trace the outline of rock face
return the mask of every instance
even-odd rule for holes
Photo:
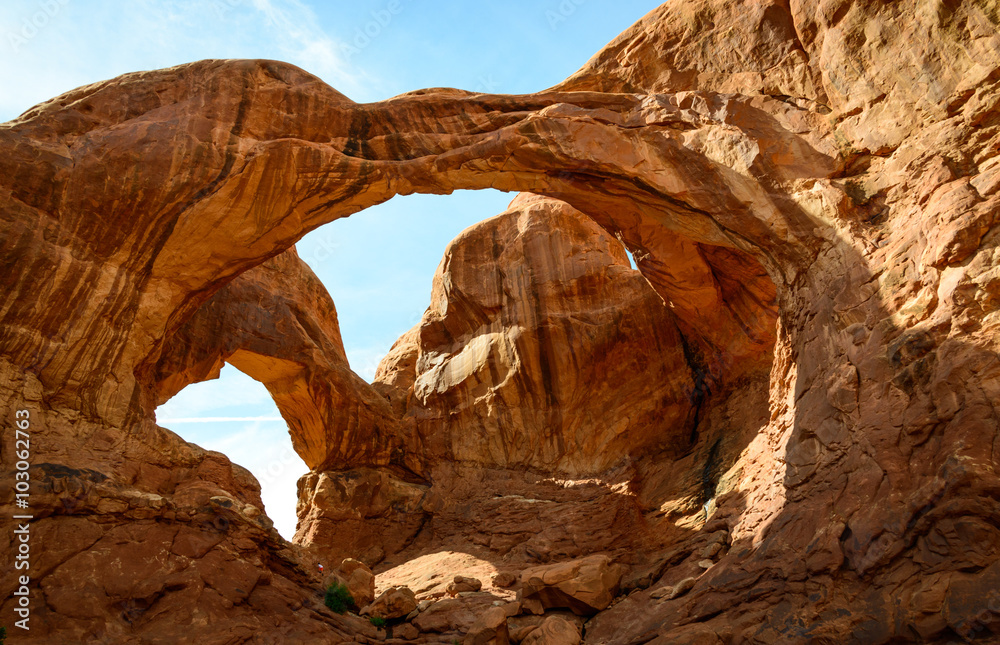
[[[386,554],[401,551],[412,541],[425,522],[427,511],[427,485],[406,482],[385,469],[362,468],[348,471],[309,473],[298,481],[298,511],[299,520],[295,541],[310,545],[319,559],[335,560],[352,555],[372,566],[383,560]]]
[[[430,306],[417,328],[403,337],[377,371],[374,385],[392,399],[406,402],[404,422],[413,424],[423,445],[427,471],[441,461],[469,462],[502,468],[525,467],[574,475],[602,472],[630,457],[655,450],[683,452],[690,434],[693,384],[673,314],[642,276],[631,268],[623,245],[579,211],[560,201],[523,195],[515,199],[506,213],[469,228],[449,245],[434,278]],[[656,344],[639,353],[633,349],[653,339]],[[594,388],[597,382],[615,383],[614,388]]]
[[[32,420],[32,532],[48,547],[32,565],[33,623],[27,642],[203,641],[361,642],[378,636],[367,620],[330,614],[320,605],[307,551],[279,540],[261,512],[257,485],[245,471],[154,426],[155,403],[229,359],[269,385],[313,471],[303,485],[300,540],[318,554],[330,546],[323,518],[354,512],[354,537],[395,531],[394,560],[454,543],[514,562],[555,563],[606,550],[633,567],[621,585],[632,593],[586,622],[587,643],[928,642],[995,637],[1000,567],[998,427],[1000,308],[1000,16],[992,4],[975,0],[880,3],[689,0],[667,3],[631,28],[562,85],[537,95],[495,96],[434,89],[360,106],[298,68],[269,61],[210,61],[127,76],[68,92],[0,126],[0,267],[5,278],[0,318],[0,412],[5,420],[26,409]],[[523,201],[494,247],[474,230],[463,241],[487,260],[523,271],[471,287],[462,278],[483,273],[479,254],[444,267],[427,324],[400,341],[384,365],[377,395],[345,372],[331,310],[287,251],[308,230],[400,194],[488,187],[530,192],[569,204]],[[661,328],[644,313],[619,356],[644,374],[618,373],[604,341],[629,288],[609,288],[600,275],[636,283],[610,238],[621,239],[675,323]],[[654,433],[640,420],[606,428],[580,391],[614,406],[618,389],[641,419],[671,419]],[[12,538],[1,536],[3,613],[13,615]],[[600,224],[581,257],[577,243],[586,227],[561,220],[571,207]],[[271,306],[256,339],[247,320],[254,293]],[[566,301],[536,312],[499,292],[512,287],[543,302]],[[590,414],[593,428],[557,413],[567,401]],[[531,214],[560,221],[539,236]],[[455,428],[439,418],[444,405],[458,409]],[[15,459],[4,443],[3,470],[13,474]],[[671,367],[669,383],[641,376]],[[532,252],[517,261],[517,238]],[[570,357],[540,350],[572,346]]]
[[[292,248],[242,274],[221,288],[199,310],[168,338],[154,371],[157,404],[162,403],[191,383],[217,377],[226,361],[265,385],[289,426],[293,447],[310,468],[316,470],[357,463],[388,463],[386,456],[392,454],[399,445],[397,422],[384,399],[349,369],[341,338],[335,305],[321,282]]]
[[[361,609],[371,604],[375,599],[375,577],[369,568],[358,560],[346,559],[323,581],[323,587],[327,588],[333,583],[338,583],[345,586],[350,594],[356,608]]]
[[[560,201],[522,193],[506,212],[467,229],[448,246],[433,281],[432,303],[419,325],[401,338],[378,369],[373,386],[390,400],[408,447],[403,463],[422,479],[406,482],[399,470],[362,468],[310,474],[301,481],[298,540],[322,553],[357,556],[372,564],[415,543],[414,552],[431,539],[438,545],[448,537],[488,547],[496,557],[517,555],[523,563],[547,561],[554,552],[575,555],[606,549],[617,534],[612,525],[639,514],[634,497],[626,492],[621,471],[614,492],[603,486],[574,485],[575,494],[511,482],[524,468],[575,478],[625,468],[651,454],[664,461],[690,450],[695,416],[695,385],[674,314],[639,272],[631,268],[623,244],[577,210]],[[457,519],[468,514],[473,505],[475,521]],[[648,351],[633,351],[655,338]],[[591,385],[613,381],[615,388]],[[570,542],[561,549],[551,543]]]
[[[485,611],[470,628],[467,636],[464,641],[465,645],[508,645],[510,641],[506,615],[503,609],[498,607],[494,607]]]
[[[553,616],[546,619],[536,628],[528,633],[522,642],[525,645],[579,645],[581,638],[579,630],[571,623],[560,617]]]

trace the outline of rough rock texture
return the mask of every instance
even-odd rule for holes
[[[520,467],[578,475],[602,472],[630,457],[655,451],[680,453],[688,446],[693,383],[673,313],[637,271],[632,270],[622,244],[583,214],[562,202],[521,194],[502,215],[470,227],[448,245],[433,281],[431,303],[417,329],[403,337],[377,371],[374,384],[389,397],[406,401],[404,423],[413,424],[422,443],[426,472],[442,461],[473,463],[502,468]],[[596,382],[616,383],[614,388],[593,388]]]
[[[579,645],[581,638],[580,632],[574,624],[560,617],[554,616],[547,618],[536,628],[528,633],[522,642],[525,645]]]
[[[386,554],[402,551],[412,542],[426,521],[427,485],[405,481],[386,469],[360,468],[355,470],[308,473],[298,481],[298,524],[295,541],[312,546],[316,557],[324,561],[334,561],[352,555],[371,567],[383,560]]]
[[[321,282],[292,248],[242,274],[221,288],[165,342],[166,349],[155,366],[156,404],[164,402],[191,383],[217,377],[224,363],[229,363],[265,385],[288,424],[294,449],[313,471],[360,463],[385,464],[399,444],[397,422],[384,399],[350,370],[344,350],[334,303]]]
[[[417,605],[413,591],[406,587],[392,587],[383,592],[369,605],[362,610],[361,615],[369,615],[376,618],[393,619],[404,617],[416,609]]]
[[[329,588],[331,584],[336,583],[346,586],[353,600],[355,607],[359,609],[366,607],[375,600],[375,576],[367,566],[357,560],[346,559],[323,580],[323,589]]]
[[[458,575],[454,579],[452,583],[448,585],[447,592],[449,596],[454,596],[464,592],[479,592],[482,588],[482,582],[475,578]]]
[[[389,468],[318,472],[301,480],[298,541],[314,548],[318,554],[355,555],[374,565],[387,555],[409,548],[407,558],[448,544],[455,551],[486,547],[493,558],[512,557],[521,565],[616,548],[628,550],[647,537],[639,505],[627,481],[637,476],[634,462],[647,456],[666,463],[691,450],[699,438],[692,435],[700,410],[691,403],[699,396],[674,314],[639,272],[631,269],[623,244],[565,202],[521,194],[505,213],[469,228],[448,246],[433,281],[432,303],[419,325],[401,338],[377,371],[374,387],[391,400],[408,443],[404,463],[419,479]],[[523,474],[526,468],[558,476],[553,479]],[[593,388],[597,382],[615,382],[615,388]],[[614,529],[632,523],[632,534]]]
[[[330,615],[320,605],[300,552],[269,533],[251,477],[221,457],[189,446],[151,421],[160,390],[156,367],[171,351],[171,340],[226,283],[288,249],[306,231],[399,194],[493,187],[560,198],[621,239],[676,318],[692,389],[691,450],[662,461],[651,453],[587,485],[624,499],[604,506],[584,547],[553,518],[545,524],[537,503],[502,504],[483,515],[488,499],[427,498],[434,518],[408,549],[452,538],[458,526],[520,515],[516,531],[468,530],[490,554],[520,549],[519,536],[551,531],[545,557],[561,561],[597,549],[602,525],[614,529],[605,546],[638,554],[624,587],[634,592],[585,624],[587,643],[901,643],[996,639],[1000,581],[999,399],[1000,19],[995,4],[979,0],[880,2],[850,1],[688,0],[668,2],[630,29],[561,87],[527,96],[479,96],[456,90],[428,90],[360,106],[295,67],[267,61],[211,61],[127,76],[69,92],[0,127],[0,385],[0,413],[29,409],[33,419],[32,530],[48,546],[32,573],[37,625],[27,642],[142,642],[151,638],[246,643],[262,632],[281,641],[359,641],[377,637],[367,621]],[[552,473],[523,473],[441,465],[442,491],[493,487],[565,495],[580,511],[592,502]],[[374,467],[399,479],[422,477],[423,444],[402,425],[399,455],[338,464],[340,471]],[[4,615],[12,615],[9,535],[0,539]],[[686,590],[651,599],[649,585]],[[15,460],[5,442],[2,464],[9,477]]]
[[[203,450],[148,422],[123,437],[94,422],[59,423],[55,411],[41,415],[43,386],[30,375],[24,376],[5,359],[0,359],[0,381],[5,392],[17,392],[16,409],[30,409],[37,424],[31,438],[31,448],[45,456],[30,467],[31,536],[33,548],[30,563],[32,607],[29,638],[7,632],[20,641],[82,643],[183,642],[195,631],[203,643],[250,641],[261,632],[290,640],[362,638],[376,634],[364,621],[328,613],[315,593],[310,561],[278,535],[262,510],[257,480],[220,454]],[[13,563],[8,561],[3,588],[16,589]],[[5,558],[15,551],[10,532],[0,539]],[[15,418],[9,397],[0,407],[3,418]],[[8,599],[4,609],[14,612]]]
[[[422,632],[427,633],[456,634],[468,634],[480,617],[493,608],[492,603],[496,601],[496,597],[487,593],[472,592],[468,595],[457,599],[449,598],[433,602],[421,610],[419,614],[412,619],[412,623]]]
[[[509,634],[507,626],[507,617],[503,609],[498,607],[494,607],[485,611],[470,628],[468,634],[463,642],[467,645],[509,645]]]
[[[540,614],[549,609],[567,608],[580,615],[592,615],[608,607],[617,594],[623,571],[606,556],[595,555],[581,559],[527,569],[521,573],[522,590],[520,596],[523,608],[531,613]]]

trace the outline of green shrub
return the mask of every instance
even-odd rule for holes
[[[370,617],[369,620],[370,623],[377,628],[381,628],[385,627],[387,623],[385,618],[380,617]]]
[[[336,613],[341,614],[345,613],[347,609],[354,605],[354,600],[345,584],[334,582],[326,589],[325,598],[325,605]]]
[[[4,645],[6,636],[6,628],[4,627],[0,627],[0,645]]]

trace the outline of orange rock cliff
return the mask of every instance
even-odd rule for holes
[[[32,415],[32,538],[44,545],[31,560],[32,628],[25,643],[453,642],[722,644],[994,642],[1000,634],[1000,14],[987,0],[931,1],[673,0],[642,18],[558,87],[515,97],[436,88],[360,105],[298,68],[274,61],[209,61],[125,76],[67,92],[0,126],[0,418],[12,425],[19,409]],[[520,193],[507,210],[466,230],[445,249],[423,320],[392,347],[370,385],[349,370],[333,301],[292,247],[309,230],[400,195],[489,187]],[[273,530],[250,472],[155,425],[154,408],[189,384],[215,376],[226,361],[267,385],[310,472],[299,481],[298,532],[290,543]],[[16,615],[15,535],[1,532],[3,616]],[[342,580],[361,602],[341,615],[324,606],[322,589]],[[12,442],[3,442],[3,480],[14,482],[17,460]],[[337,564],[325,577],[315,572],[317,560]],[[9,497],[0,512],[18,514]]]

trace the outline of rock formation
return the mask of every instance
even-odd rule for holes
[[[580,615],[592,615],[610,606],[618,590],[623,571],[606,556],[597,555],[573,561],[531,568],[522,572],[522,607],[533,614],[543,614],[546,609],[557,608],[567,608]]]
[[[467,229],[448,246],[433,282],[431,305],[416,329],[403,337],[379,368],[373,384],[389,398],[405,402],[404,422],[414,425],[427,462],[460,462],[579,475],[604,472],[628,457],[656,450],[680,453],[686,450],[692,424],[690,400],[695,389],[673,313],[639,273],[631,269],[623,245],[587,217],[564,203],[521,194],[505,213]],[[615,383],[615,388],[593,387],[602,382]]]
[[[294,448],[311,469],[331,468],[348,463],[385,464],[399,444],[396,421],[384,399],[348,368],[333,301],[317,278],[292,248],[242,274],[221,288],[168,339],[153,372],[157,404],[164,402],[189,384],[216,377],[226,361],[265,385],[288,424]]]
[[[646,536],[637,524],[630,536],[614,530],[615,522],[637,521],[642,512],[627,485],[637,459],[652,455],[665,462],[690,451],[696,418],[694,380],[674,314],[630,262],[621,243],[580,212],[562,202],[522,194],[504,213],[467,229],[448,246],[433,282],[432,303],[418,326],[402,337],[376,372],[374,387],[392,401],[408,444],[404,466],[413,474],[408,482],[397,470],[364,468],[313,473],[302,480],[298,541],[316,548],[317,556],[328,560],[354,554],[373,564],[417,542],[411,553],[454,536],[457,551],[486,546],[497,557],[517,557],[522,564],[548,560],[553,554],[576,555],[615,547],[626,549]],[[546,474],[577,480],[614,470],[610,477],[570,486],[546,481]],[[614,388],[594,387],[603,381],[617,384]]]
[[[150,642],[199,636],[201,642],[372,642],[381,634],[365,620],[324,610],[309,555],[331,546],[338,513],[353,516],[352,536],[390,529],[398,542],[371,556],[385,568],[435,548],[470,543],[514,563],[559,562],[604,551],[629,567],[615,603],[582,625],[586,643],[941,642],[996,638],[1000,613],[1000,435],[998,427],[1000,308],[1000,13],[983,0],[880,3],[688,0],[666,3],[619,37],[565,83],[536,95],[498,96],[431,89],[358,105],[300,69],[269,61],[209,61],[122,77],[65,93],[0,128],[0,266],[5,277],[0,319],[0,414],[26,409],[32,418],[32,533],[49,546],[32,562],[33,622],[28,642]],[[309,230],[400,194],[486,187],[529,192],[569,204],[523,199],[513,212],[469,232],[451,247],[428,317],[387,356],[376,389],[358,382],[345,366],[328,297],[287,250]],[[227,359],[268,384],[313,471],[301,482],[299,547],[281,541],[261,513],[257,483],[240,468],[155,426],[154,406],[183,384],[208,376]],[[601,339],[630,301],[640,313],[617,352],[635,368],[619,374]],[[639,412],[619,428],[593,423],[601,400]],[[485,267],[525,271],[470,288],[461,281]],[[650,288],[642,292],[611,237],[628,247]],[[511,286],[551,306],[538,312],[496,291]],[[545,378],[543,351],[561,345],[582,352],[547,356],[563,373]],[[3,613],[13,615],[14,568],[5,566]],[[533,632],[566,633],[567,617],[548,617]],[[275,303],[253,334],[251,302]],[[673,368],[668,383],[633,373]],[[15,458],[5,442],[2,464],[12,482]],[[652,314],[650,292],[667,304],[661,320]],[[0,537],[0,557],[10,566],[10,534]],[[593,220],[594,225],[565,221],[572,208]],[[591,418],[575,426],[563,404]],[[646,425],[658,409],[665,417],[660,430]],[[454,428],[440,414],[457,409]]]

